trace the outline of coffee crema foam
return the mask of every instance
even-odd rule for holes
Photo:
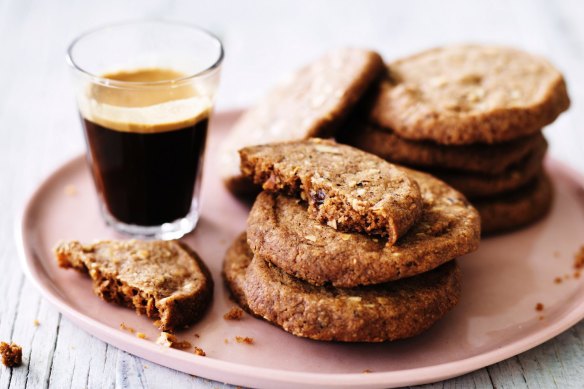
[[[209,117],[212,106],[211,99],[199,93],[191,84],[180,83],[176,85],[163,84],[137,85],[130,88],[113,84],[109,85],[94,84],[90,86],[85,96],[81,96],[79,106],[82,117],[94,123],[110,129],[125,132],[148,133],[154,133],[171,131],[191,126]],[[101,77],[115,81],[154,83],[176,80],[186,76],[182,73],[171,69],[155,68],[146,68],[105,74]]]

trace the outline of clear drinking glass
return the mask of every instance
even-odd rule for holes
[[[72,70],[77,101],[87,146],[87,159],[91,168],[99,199],[102,214],[108,224],[118,231],[136,236],[175,239],[193,230],[199,218],[200,204],[199,196],[207,131],[215,94],[218,85],[223,52],[222,44],[215,36],[199,28],[185,24],[157,21],[142,21],[111,25],[88,32],[77,38],[69,47],[67,58]]]

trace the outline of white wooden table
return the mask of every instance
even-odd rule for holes
[[[135,357],[106,344],[75,327],[46,302],[23,276],[18,263],[14,227],[26,195],[35,188],[41,179],[62,162],[85,150],[64,60],[65,49],[73,38],[86,29],[114,21],[136,18],[162,18],[186,21],[203,26],[217,33],[223,41],[227,51],[219,100],[219,109],[249,105],[283,74],[332,47],[347,45],[373,47],[389,59],[432,46],[461,41],[490,42],[513,45],[548,56],[566,74],[573,103],[571,109],[546,131],[552,155],[584,172],[584,3],[580,1],[401,1],[255,1],[251,2],[221,1],[114,1],[84,2],[80,1],[0,0],[0,340],[13,340],[23,346],[25,366],[15,369],[0,368],[0,388],[48,387],[55,388],[104,388],[223,387],[219,384],[174,371]],[[497,364],[449,381],[436,383],[435,387],[470,387],[491,388],[584,387],[584,321],[570,330],[532,350]],[[41,323],[37,328],[32,324],[35,319]]]

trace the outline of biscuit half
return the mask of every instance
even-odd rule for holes
[[[358,232],[381,236],[387,239],[387,244],[391,245],[417,222],[422,211],[422,200],[419,187],[415,180],[397,166],[367,152],[329,140],[314,138],[300,141],[283,142],[247,147],[240,150],[242,175],[250,177],[267,191],[284,193],[304,199],[308,204],[308,216],[339,231]]]
[[[128,240],[126,241],[101,241],[91,244],[82,244],[77,241],[63,242],[58,244],[54,251],[59,266],[63,268],[73,268],[90,276],[93,282],[94,293],[105,300],[135,309],[138,314],[144,314],[155,320],[155,324],[163,331],[171,331],[192,324],[201,318],[212,299],[213,281],[208,269],[197,254],[185,244],[177,241],[150,241]]]

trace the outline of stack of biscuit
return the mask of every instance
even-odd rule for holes
[[[460,272],[454,258],[477,249],[480,237],[480,223],[478,213],[459,192],[430,175],[398,167],[378,157],[349,146],[315,138],[307,140],[275,143],[244,148],[240,151],[242,175],[263,188],[251,210],[246,231],[237,238],[226,254],[223,270],[226,282],[234,298],[243,308],[297,336],[318,340],[352,342],[377,342],[407,338],[426,330],[457,304],[460,294]]]
[[[466,195],[481,213],[483,234],[489,234],[510,230],[532,223],[546,214],[552,202],[552,187],[542,165],[547,145],[541,131],[543,127],[553,122],[570,104],[564,80],[560,72],[543,59],[515,49],[476,45],[461,45],[430,50],[389,63],[387,74],[380,83],[365,114],[355,118],[353,125],[340,136],[339,140],[379,156],[387,160],[424,170],[443,180]]]

